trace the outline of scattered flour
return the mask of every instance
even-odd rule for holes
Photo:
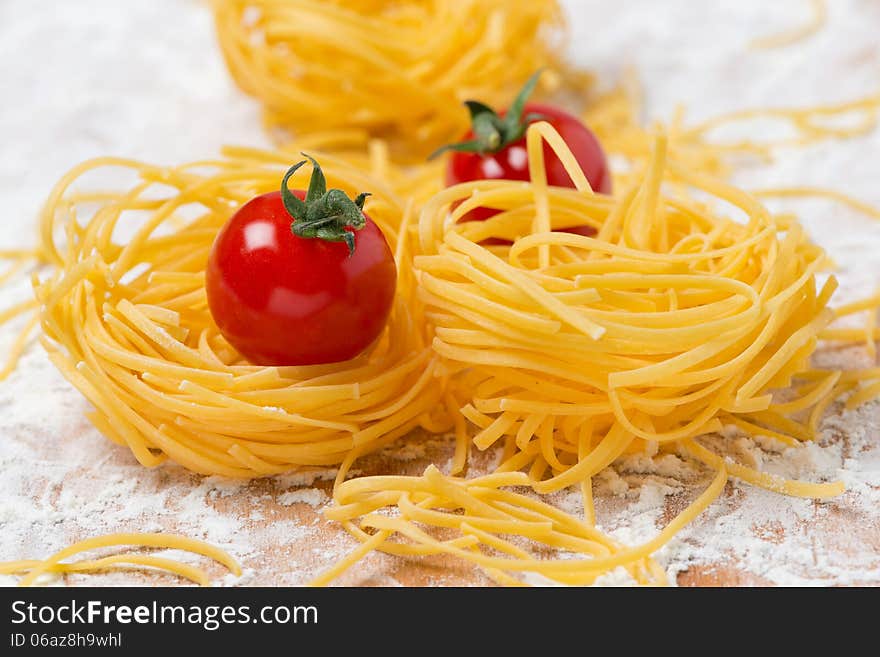
[[[324,491],[314,488],[288,492],[281,495],[277,498],[278,503],[287,506],[294,504],[307,504],[312,507],[317,508],[323,507],[329,502],[330,498]]]
[[[631,575],[622,567],[618,567],[607,573],[602,575],[596,579],[593,585],[599,587],[619,587],[636,586],[637,583]]]
[[[222,143],[266,144],[256,103],[233,88],[214,42],[210,16],[203,3],[180,0],[135,3],[83,0],[76,3],[31,3],[3,28],[0,45],[17,56],[0,59],[0,76],[19,91],[19,102],[0,105],[1,175],[8,228],[0,237],[2,248],[33,244],[34,218],[51,181],[82,159],[110,153],[161,162],[177,162],[215,155]],[[219,585],[300,585],[354,548],[356,542],[320,516],[335,471],[318,469],[252,482],[198,477],[172,465],[147,471],[125,450],[109,443],[82,417],[88,403],[66,383],[34,344],[15,373],[0,386],[0,561],[44,556],[80,538],[117,531],[175,531],[223,546],[242,562],[245,574],[239,579],[208,563]],[[746,52],[743,47],[770,11],[769,27],[786,27],[793,3],[737,2],[720,11],[714,2],[632,0],[597,36],[593,18],[609,11],[601,0],[568,0],[574,31],[575,56],[611,81],[626,65],[636,68],[645,82],[648,117],[668,117],[682,100],[695,120],[740,107],[821,102],[857,97],[875,88],[880,55],[875,33],[880,8],[858,0],[832,3],[829,27],[802,45],[765,53]],[[673,580],[693,572],[748,575],[750,582],[795,585],[880,583],[880,403],[852,411],[833,407],[824,421],[822,442],[788,450],[770,439],[744,440],[732,426],[722,434],[732,453],[779,475],[814,480],[841,478],[849,488],[843,497],[823,503],[789,498],[737,483],[655,556]],[[594,479],[600,527],[631,546],[651,539],[706,483],[706,472],[675,455],[627,457]],[[834,182],[866,202],[879,204],[880,131],[867,138],[781,152],[775,166],[744,169],[736,182],[757,186],[827,181],[827,171],[847,171]],[[840,264],[838,304],[873,291],[880,268],[880,225],[825,201],[775,203],[773,208],[798,209],[809,230]],[[341,580],[344,584],[398,584],[405,581],[398,561],[373,553]],[[396,469],[418,470],[426,457],[445,464],[452,450],[413,442],[390,450]],[[174,577],[110,573],[64,578],[67,584],[178,583]],[[815,359],[821,367],[871,367],[864,349],[823,349]],[[25,280],[0,288],[0,309],[30,296]],[[424,584],[457,584],[484,581],[470,571],[460,576],[445,572]],[[564,490],[552,499],[566,511],[581,514],[579,493]],[[601,577],[597,584],[624,585],[632,582],[622,568]],[[16,322],[0,331],[0,355],[11,345]],[[476,464],[489,469],[499,456],[489,451]],[[194,555],[179,555],[188,562],[206,563]],[[13,584],[16,578],[0,577],[0,584]],[[50,66],[53,76],[37,74]]]

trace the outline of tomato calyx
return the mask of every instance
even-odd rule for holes
[[[281,195],[284,208],[293,220],[291,230],[294,235],[306,239],[319,239],[330,242],[345,242],[350,257],[354,254],[356,246],[354,232],[345,229],[361,230],[367,223],[363,212],[364,202],[370,194],[363,191],[353,200],[341,189],[327,189],[326,179],[318,162],[306,153],[300,153],[307,159],[291,166],[282,179],[281,188]],[[313,169],[305,199],[301,200],[288,189],[288,179],[308,161],[312,163]]]
[[[478,153],[482,155],[499,152],[508,146],[518,141],[524,136],[529,124],[545,118],[542,114],[532,113],[522,116],[526,102],[534,90],[542,71],[539,70],[529,78],[503,116],[499,115],[495,110],[479,101],[469,100],[464,103],[471,115],[471,128],[474,138],[466,141],[445,145],[433,152],[428,159],[432,159],[447,151]]]

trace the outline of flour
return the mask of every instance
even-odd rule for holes
[[[596,579],[593,585],[597,587],[619,587],[636,586],[637,582],[633,578],[623,567],[618,567],[607,573],[602,575]]]
[[[785,585],[869,584],[880,583],[880,556],[877,515],[880,508],[880,403],[873,402],[851,412],[835,407],[822,422],[821,441],[783,449],[780,442],[745,438],[737,427],[727,426],[720,436],[704,440],[741,461],[746,454],[765,471],[787,478],[817,481],[842,479],[848,490],[841,498],[820,501],[785,497],[732,479],[725,494],[653,556],[675,582],[678,575],[694,569],[709,577],[716,573],[730,578],[732,571],[751,577],[746,582]],[[624,457],[593,479],[598,526],[625,545],[636,546],[655,538],[661,529],[708,484],[707,472],[703,467],[671,454],[650,459],[641,455]],[[583,515],[581,493],[572,489],[554,494],[552,504],[574,515]],[[597,580],[596,585],[624,586],[634,582],[625,569],[619,568]],[[550,585],[548,581],[535,575],[526,579],[533,585]]]
[[[880,560],[878,556],[877,515],[880,504],[880,449],[876,431],[870,433],[864,428],[877,426],[880,406],[874,402],[860,409],[826,417],[823,444],[811,443],[777,453],[763,452],[762,469],[780,476],[810,480],[843,479],[848,491],[840,498],[821,502],[789,498],[734,481],[733,488],[654,556],[672,578],[690,568],[733,569],[755,576],[757,581],[786,585],[867,584],[880,582]],[[605,499],[599,498],[600,522],[607,522],[612,535],[630,546],[652,539],[666,521],[666,499],[681,492],[662,483],[644,482],[639,489],[637,501],[622,509]],[[614,517],[605,520],[602,509],[611,506]],[[577,512],[577,503],[569,505],[568,511]],[[843,456],[857,451],[858,457]],[[842,533],[843,522],[848,529]]]
[[[305,469],[299,472],[278,475],[275,479],[279,487],[285,488],[314,486],[315,482],[321,481],[325,482],[334,480],[337,474],[336,469],[319,469]],[[350,476],[357,476],[362,472],[358,469],[351,469],[349,472]]]
[[[0,104],[0,184],[3,190],[5,231],[0,232],[0,249],[33,245],[35,216],[53,181],[82,159],[110,153],[154,162],[173,163],[215,156],[223,143],[267,146],[256,103],[233,88],[218,52],[205,3],[186,0],[122,3],[111,0],[81,0],[75,3],[27,3],[26,10],[0,3],[2,49],[15,56],[0,58],[0,77],[17,90],[17,102]],[[292,585],[304,583],[353,549],[357,542],[321,516],[336,471],[318,468],[253,482],[198,477],[172,465],[146,470],[124,449],[108,442],[83,418],[90,405],[59,375],[38,345],[32,344],[16,372],[0,388],[0,561],[45,556],[81,538],[118,531],[172,531],[207,540],[228,550],[245,568],[241,579],[197,556],[167,551],[187,562],[206,566],[218,585]],[[817,103],[854,98],[876,89],[880,58],[875,28],[880,22],[880,5],[859,0],[830,3],[830,25],[806,43],[779,51],[754,52],[743,49],[760,24],[769,33],[799,20],[803,1],[698,3],[687,0],[629,0],[622,8],[597,0],[570,0],[573,58],[597,71],[607,84],[631,66],[646,84],[646,119],[668,119],[681,101],[694,121],[742,107]],[[655,555],[674,581],[698,574],[741,577],[743,582],[791,585],[880,583],[880,405],[873,403],[852,412],[834,404],[822,424],[822,441],[792,450],[769,438],[744,440],[735,427],[726,427],[720,444],[734,456],[782,476],[816,481],[842,479],[849,489],[841,498],[821,503],[789,498],[733,481],[719,500]],[[674,454],[626,457],[594,479],[598,524],[621,542],[635,546],[649,540],[708,483],[707,471]],[[831,185],[880,206],[880,131],[868,138],[781,151],[773,166],[744,167],[734,181],[745,186],[808,184]],[[797,211],[810,233],[836,259],[841,286],[833,299],[840,304],[874,291],[880,269],[880,225],[825,200],[773,202],[773,209]],[[466,584],[487,581],[472,570],[439,569],[441,574],[410,576],[395,558],[373,553],[339,581],[345,584]],[[396,442],[384,455],[360,461],[351,476],[382,471],[417,473],[431,460],[448,468],[453,448],[449,441]],[[873,367],[864,347],[822,348],[814,361],[821,367]],[[63,578],[69,584],[180,583],[171,576],[127,572]],[[0,288],[0,309],[30,297],[25,277]],[[570,513],[583,513],[578,491],[563,491],[550,499]],[[497,465],[498,451],[475,453],[470,476]],[[632,581],[622,568],[600,577],[596,584],[625,585]],[[5,354],[20,323],[0,328],[0,355]],[[751,137],[774,126],[741,126],[727,134]]]
[[[315,508],[320,508],[326,505],[330,499],[327,494],[320,490],[312,488],[288,492],[283,494],[278,497],[278,503],[287,506],[294,504],[306,504]]]

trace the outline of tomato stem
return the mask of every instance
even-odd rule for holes
[[[343,242],[347,245],[350,257],[354,254],[356,246],[354,233],[345,229],[349,227],[355,230],[361,230],[366,224],[366,219],[363,213],[364,202],[370,194],[363,191],[353,200],[341,189],[327,189],[326,179],[318,162],[306,153],[300,153],[308,159],[295,164],[288,169],[281,182],[281,194],[284,207],[293,220],[291,227],[292,234],[305,239],[320,239],[330,242]],[[305,199],[302,200],[292,193],[288,186],[288,179],[308,161],[312,163],[313,169]]]
[[[446,151],[467,152],[482,154],[497,153],[523,137],[530,123],[546,117],[533,113],[523,116],[525,105],[540,77],[542,69],[532,75],[519,92],[503,117],[490,107],[479,101],[469,99],[464,103],[470,113],[473,139],[445,145],[433,152],[428,159],[433,159]]]

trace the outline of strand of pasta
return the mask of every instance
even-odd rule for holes
[[[856,137],[866,134],[876,128],[880,107],[880,95],[876,91],[870,95],[850,101],[800,108],[746,109],[719,115],[687,129],[680,134],[684,141],[706,139],[709,132],[723,125],[744,121],[759,119],[773,119],[787,124],[797,132],[797,137],[759,142],[746,141],[732,145],[743,149],[785,146],[803,146],[830,138],[837,139]],[[859,119],[850,125],[839,125],[842,119],[854,119]]]
[[[200,540],[173,534],[147,533],[124,533],[98,536],[79,541],[59,551],[42,561],[35,560],[0,562],[0,574],[25,574],[18,585],[27,587],[35,583],[40,576],[46,573],[66,573],[83,572],[87,573],[120,568],[144,566],[166,571],[188,579],[202,586],[208,586],[211,580],[203,570],[177,560],[134,553],[122,553],[91,560],[67,562],[63,560],[81,553],[98,549],[132,545],[144,547],[181,550],[205,556],[225,566],[236,576],[241,576],[241,569],[236,560],[223,550]]]
[[[808,20],[801,25],[790,30],[775,34],[756,38],[751,41],[750,46],[757,49],[770,49],[788,46],[805,40],[817,33],[826,23],[828,13],[827,0],[810,0],[810,10],[811,14]]]
[[[759,198],[771,197],[822,198],[831,200],[850,207],[858,212],[875,219],[880,219],[880,209],[844,193],[839,191],[825,188],[801,186],[797,187],[780,187],[752,190],[752,194]]]
[[[774,149],[787,146],[807,146],[824,140],[853,138],[867,134],[875,128],[880,112],[880,95],[875,91],[865,96],[849,101],[802,107],[750,108],[723,113],[693,125],[686,126],[684,106],[679,107],[669,126],[671,157],[689,168],[723,179],[727,179],[745,158],[766,162],[772,161]],[[652,138],[650,130],[644,126],[641,89],[634,73],[629,72],[615,88],[594,98],[582,113],[583,120],[598,136],[608,152],[624,157],[637,166],[650,158]],[[789,137],[724,141],[713,138],[713,132],[727,126],[757,121],[772,121],[793,134]],[[616,187],[626,187],[631,178],[632,168],[618,167],[614,175]],[[796,196],[813,195],[813,189],[800,186]],[[863,204],[861,210],[872,214],[871,207]]]
[[[726,468],[721,464],[707,489],[664,528],[656,538],[638,547],[623,546],[600,532],[590,523],[579,520],[532,496],[501,490],[505,487],[530,485],[529,477],[523,473],[492,474],[468,480],[442,474],[432,465],[420,476],[377,476],[356,478],[339,485],[334,495],[336,505],[327,511],[327,517],[343,522],[362,544],[359,548],[313,581],[315,585],[327,584],[373,549],[396,554],[451,554],[481,567],[494,579],[510,585],[509,573],[535,573],[557,583],[582,585],[594,582],[599,575],[620,566],[625,568],[641,583],[659,585],[666,584],[664,572],[650,557],[684,526],[709,506],[720,494],[727,481]],[[465,547],[452,540],[439,540],[422,528],[454,529],[463,538],[469,537],[477,541]],[[553,556],[538,558],[515,542],[501,536],[526,538],[531,544],[552,550]],[[397,512],[393,517],[381,512],[390,508]],[[391,540],[397,535],[409,540],[405,542]],[[351,522],[360,517],[359,527]]]

